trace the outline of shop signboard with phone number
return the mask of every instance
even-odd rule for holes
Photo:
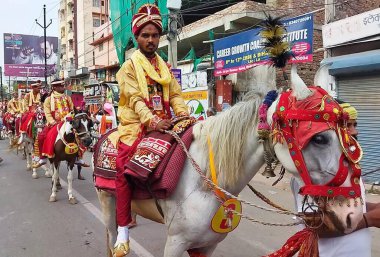
[[[268,63],[269,57],[262,45],[262,39],[260,35],[261,28],[257,28],[214,41],[214,67],[215,65],[214,75],[218,76],[241,72],[245,71],[258,65]],[[287,32],[285,40],[289,42],[293,56],[290,61],[292,63],[301,63],[312,62],[313,58],[313,13],[305,15],[283,20],[284,25],[286,26]]]

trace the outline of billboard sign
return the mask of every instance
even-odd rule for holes
[[[242,72],[258,65],[268,63],[269,57],[262,44],[262,39],[260,35],[261,28],[257,28],[214,41],[214,55],[215,65],[214,75],[219,76],[234,73]],[[312,62],[313,52],[313,14],[309,14],[300,16],[282,21],[286,27],[287,31],[286,39],[290,44],[293,55],[290,61],[292,63],[299,63]]]
[[[44,37],[28,35],[8,33],[4,33],[4,70],[6,76],[31,77],[44,77],[45,73],[45,67],[44,65],[45,61],[44,54],[45,50],[44,41]],[[55,74],[57,70],[58,54],[57,56],[58,48],[58,37],[46,37],[46,44],[47,70],[47,76]]]

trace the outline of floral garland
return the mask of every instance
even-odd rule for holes
[[[259,138],[261,139],[265,139],[269,137],[271,129],[267,121],[267,112],[269,108],[272,104],[277,98],[278,94],[276,90],[272,90],[267,93],[267,94],[262,104],[260,105],[259,110],[259,121],[258,130]]]

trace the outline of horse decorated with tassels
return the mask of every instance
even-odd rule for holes
[[[362,218],[361,194],[359,182],[360,176],[360,167],[358,163],[362,154],[360,146],[348,133],[346,124],[347,118],[339,104],[320,87],[307,87],[298,74],[294,65],[291,70],[291,88],[272,91],[265,96],[266,92],[251,92],[248,98],[222,113],[194,125],[192,132],[193,140],[189,148],[183,147],[187,157],[174,192],[165,199],[133,200],[132,210],[143,217],[163,223],[167,226],[167,236],[164,257],[180,257],[187,251],[190,256],[211,256],[217,246],[237,225],[239,217],[247,217],[241,212],[238,195],[263,165],[268,156],[264,151],[272,151],[287,171],[302,179],[304,185],[299,192],[313,208],[313,212],[300,215],[307,227],[289,239],[282,248],[270,256],[292,256],[298,252],[300,256],[318,256],[318,235],[322,229],[335,231],[343,235],[352,232]],[[109,250],[113,249],[116,238],[115,199],[110,190],[97,189],[106,226]],[[97,150],[94,154],[94,160],[98,159]],[[264,74],[269,69],[261,67]],[[286,64],[277,58],[278,63]]]
[[[73,116],[72,114],[67,115],[62,123],[57,127],[58,133],[56,140],[55,138],[54,152],[54,156],[49,159],[53,169],[51,194],[49,200],[51,202],[57,201],[57,195],[59,179],[59,169],[61,161],[66,161],[68,170],[67,180],[68,188],[68,199],[71,204],[76,204],[77,201],[73,194],[73,168],[78,157],[78,152],[80,147],[87,147],[92,143],[90,132],[89,132],[92,125],[92,121],[86,113],[77,113]]]
[[[32,121],[32,124],[30,133],[26,133],[22,135],[19,141],[24,147],[26,154],[27,170],[32,170],[32,178],[37,179],[38,177],[37,169],[33,167],[33,162],[37,162],[39,154],[38,141],[38,135],[42,130],[46,124],[46,120],[42,106],[38,106],[35,111],[34,117]],[[41,166],[45,172],[45,177],[52,178],[52,170],[46,165]]]

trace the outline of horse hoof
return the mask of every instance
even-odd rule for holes
[[[73,205],[76,204],[77,204],[77,199],[76,201],[75,197],[69,199],[69,203]]]
[[[45,177],[47,178],[51,178],[52,176],[53,175],[49,173],[45,173]]]
[[[32,178],[37,179],[38,178],[38,174],[34,173],[32,174]]]
[[[49,202],[56,202],[57,201],[56,198],[57,197],[51,196],[50,195]]]

